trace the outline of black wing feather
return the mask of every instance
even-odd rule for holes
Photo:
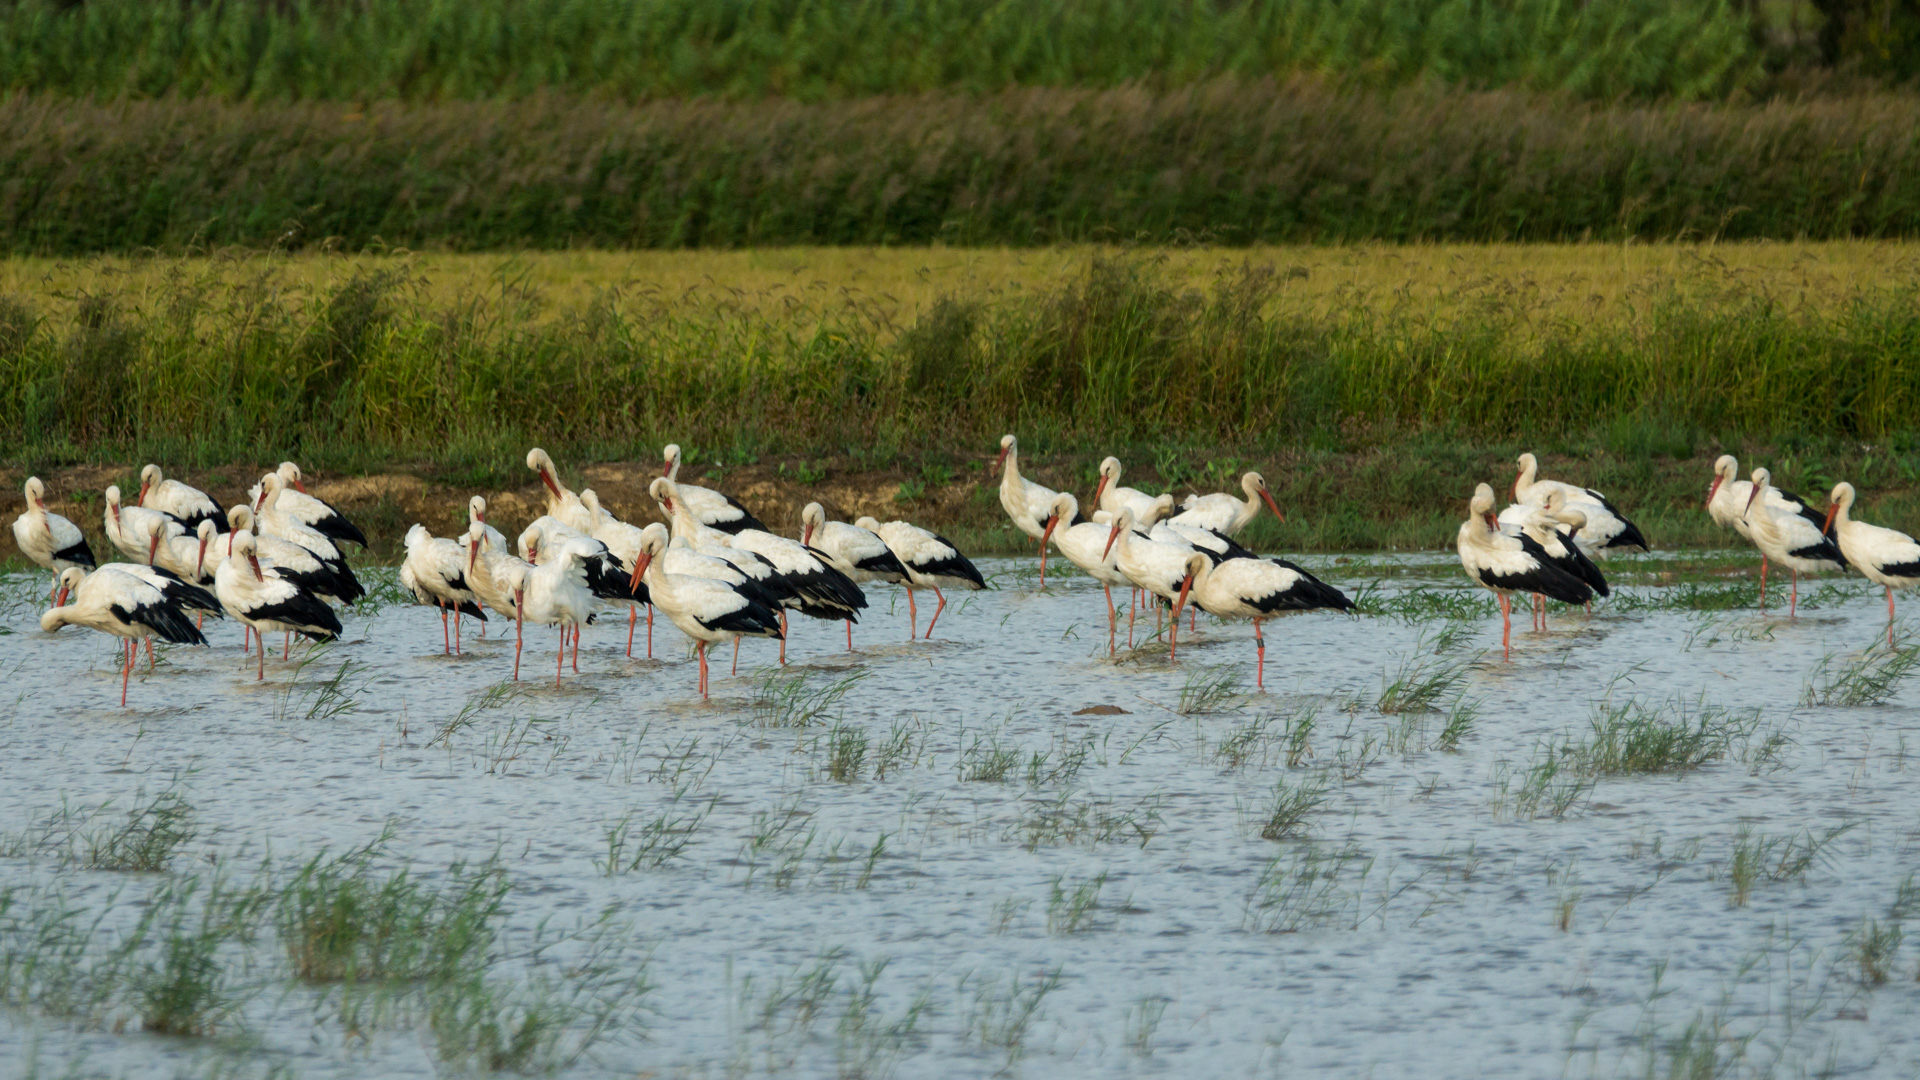
[[[978,570],[959,550],[950,540],[936,533],[934,538],[954,553],[951,557],[937,559],[930,563],[916,568],[920,573],[954,577],[970,582],[975,590],[989,588]]]
[[[362,531],[334,506],[326,501],[314,498],[329,511],[330,515],[310,524],[312,528],[334,541],[347,540],[366,548],[367,541]]]
[[[206,644],[206,639],[179,607],[164,603],[137,604],[131,611],[118,604],[111,605],[110,612],[123,622],[147,627],[164,640],[176,644]]]
[[[711,619],[697,619],[704,627],[749,636],[782,637],[777,612],[771,607],[759,602],[742,592],[741,596],[746,602],[742,607]]]
[[[1555,561],[1557,565],[1589,586],[1598,596],[1605,597],[1610,596],[1610,587],[1598,567],[1585,554],[1574,540],[1574,532],[1571,528],[1560,531],[1562,543],[1569,553],[1566,559]]]
[[[97,566],[96,560],[84,536],[77,543],[53,553],[53,559],[62,560],[91,569]]]
[[[1340,610],[1351,610],[1355,608],[1353,601],[1337,588],[1326,583],[1302,567],[1287,560],[1276,557],[1269,561],[1300,574],[1302,579],[1285,593],[1280,594],[1280,598],[1294,598],[1294,602],[1283,606],[1295,609],[1330,608]]]
[[[1518,536],[1524,552],[1534,560],[1533,570],[1518,574],[1497,574],[1483,570],[1477,574],[1484,583],[1500,589],[1540,594],[1568,604],[1584,604],[1592,598],[1592,591],[1586,584],[1555,565],[1538,543],[1523,533]]]
[[[770,532],[763,523],[734,498],[722,493],[722,497],[729,506],[738,512],[739,518],[723,521],[707,522],[708,527],[730,534],[737,534],[744,531],[751,530]]]
[[[278,622],[315,641],[329,641],[341,634],[342,626],[332,608],[312,593],[302,589],[287,599],[250,609],[244,613],[250,620]]]

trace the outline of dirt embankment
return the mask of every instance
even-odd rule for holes
[[[716,487],[737,498],[774,530],[787,536],[797,534],[801,509],[807,502],[820,501],[833,519],[850,521],[861,515],[909,519],[933,529],[996,527],[1004,521],[997,502],[997,481],[983,466],[939,484],[901,470],[875,471],[825,470],[825,476],[803,478],[781,465],[738,466],[711,471],[683,467],[681,480]],[[511,537],[527,522],[545,512],[544,490],[530,471],[517,487],[447,482],[424,470],[337,478],[309,472],[305,479],[308,492],[338,507],[366,531],[375,555],[388,558],[399,548],[406,529],[417,521],[443,537],[466,529],[468,498],[478,493],[489,500],[489,521]],[[82,525],[98,555],[106,550],[101,521],[106,487],[117,484],[129,502],[137,494],[139,465],[65,467],[40,471],[50,508]],[[562,462],[563,481],[577,489],[593,488],[606,508],[624,520],[639,523],[661,520],[647,488],[660,473],[657,464],[609,463],[570,468]],[[245,502],[247,490],[273,463],[252,463],[167,475],[204,489],[224,507]],[[0,516],[9,521],[24,510],[23,470],[0,470]],[[6,556],[18,557],[9,532],[3,542]]]

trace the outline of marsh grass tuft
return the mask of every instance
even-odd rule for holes
[[[976,981],[965,1019],[965,1030],[983,1046],[1003,1052],[1009,1064],[1024,1054],[1026,1037],[1033,1024],[1043,1016],[1043,1002],[1057,988],[1062,978],[1062,970],[1057,968],[1023,982],[1018,975],[1010,975],[1005,982],[986,980]]]
[[[1727,870],[1731,891],[1730,903],[1742,908],[1747,904],[1754,886],[1761,881],[1780,882],[1805,880],[1815,866],[1823,862],[1829,845],[1858,825],[1857,820],[1831,828],[1816,836],[1811,828],[1783,835],[1755,834],[1750,826],[1743,825],[1736,832]]]
[[[718,803],[717,795],[685,812],[678,808],[687,790],[674,791],[669,807],[649,820],[634,833],[634,815],[630,812],[604,828],[606,855],[595,864],[606,877],[645,869],[658,869],[681,856],[693,842],[695,835]]]
[[[858,780],[870,750],[870,738],[864,728],[846,725],[836,721],[827,736],[828,759],[827,764],[827,774],[833,780],[844,783]]]
[[[1118,805],[1110,798],[1091,796],[1076,799],[1072,791],[1065,791],[1050,799],[1028,799],[1022,805],[1020,819],[1006,830],[1008,838],[1017,838],[1028,851],[1056,844],[1136,843],[1143,848],[1158,832],[1163,819],[1160,796],[1150,795],[1129,806]]]
[[[1310,841],[1296,846],[1266,861],[1245,899],[1244,920],[1248,928],[1260,933],[1290,933],[1343,920],[1356,902],[1374,861],[1356,846],[1327,847]]]
[[[1459,753],[1460,741],[1470,735],[1479,713],[1480,703],[1463,695],[1456,699],[1448,709],[1443,726],[1434,743],[1435,747],[1447,753]]]
[[[1022,754],[1018,748],[1002,747],[994,737],[983,738],[977,734],[959,756],[957,770],[962,782],[979,782],[998,783],[1008,781],[1020,764]]]
[[[851,689],[871,673],[866,669],[857,670],[821,684],[815,682],[813,673],[803,670],[765,669],[758,674],[752,702],[753,724],[765,728],[800,728],[824,721],[824,717],[839,704]]]
[[[1709,762],[1727,757],[1737,740],[1745,739],[1760,727],[1759,709],[1735,710],[1677,699],[1655,707],[1630,700],[1620,703],[1604,702],[1595,706],[1590,721],[1590,737],[1584,741],[1566,740],[1559,752],[1576,768],[1591,775],[1669,773],[1695,770]]]
[[[1050,883],[1047,911],[1047,925],[1049,933],[1071,935],[1095,928],[1095,916],[1101,908],[1100,897],[1107,880],[1107,873],[1103,871],[1094,877],[1067,884],[1063,877],[1055,876]]]
[[[1374,707],[1383,714],[1437,711],[1441,700],[1450,694],[1457,693],[1470,671],[1470,661],[1444,659],[1426,648],[1424,639],[1415,645],[1413,653],[1403,659],[1398,668],[1391,676],[1382,674],[1382,690]]]
[[[164,871],[176,850],[195,839],[197,831],[193,823],[193,809],[176,790],[168,790],[144,802],[138,794],[123,823],[103,827],[85,834],[82,839],[84,865],[91,869],[146,872]],[[104,814],[109,808],[103,804],[99,812]]]
[[[1883,926],[1877,919],[1864,919],[1860,926],[1851,936],[1852,956],[1858,968],[1860,982],[1865,986],[1874,987],[1885,984],[1892,970],[1894,957],[1903,939],[1903,932],[1899,923],[1889,923]]]
[[[1888,702],[1904,680],[1920,668],[1920,645],[1915,644],[1910,629],[1896,635],[1891,646],[1879,638],[1869,649],[1849,657],[1830,653],[1822,657],[1806,679],[1802,699],[1806,705],[1853,706],[1879,706]]]
[[[1243,678],[1241,666],[1236,664],[1201,665],[1189,671],[1182,688],[1175,711],[1181,715],[1194,715],[1225,711],[1230,707],[1238,707],[1238,699],[1242,696]]]
[[[1307,818],[1327,801],[1325,774],[1316,774],[1309,778],[1295,782],[1282,775],[1276,782],[1271,800],[1263,816],[1260,832],[1261,838],[1269,840],[1289,839],[1303,835]]]

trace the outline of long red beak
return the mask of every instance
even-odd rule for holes
[[[663,459],[663,464],[661,476],[666,477],[670,475],[672,470],[672,463],[671,459]]]
[[[1724,480],[1722,476],[1716,475],[1710,487],[1706,500],[1706,505],[1710,507],[1717,492]]]
[[[671,516],[674,512],[673,499],[670,497],[662,497],[661,504],[667,514]]]
[[[637,591],[650,564],[652,557],[650,553],[642,552],[637,559],[635,568],[631,576],[629,584],[629,593],[637,592]]]
[[[208,541],[204,537],[200,539],[196,560],[196,576],[204,576],[204,561],[206,552],[208,545]]]
[[[248,562],[254,574],[258,580],[264,581],[264,576],[259,563],[257,556],[249,554],[248,558]]]
[[[1115,542],[1120,535],[1122,530],[1121,522],[1116,520],[1110,533],[1109,539],[1103,551],[1103,559],[1109,554]]]
[[[480,543],[477,539],[470,541],[470,550],[468,570],[471,574],[477,561],[477,555],[480,547]]]
[[[267,493],[264,483],[259,496],[255,498],[251,508],[252,512],[257,515],[260,511]]]
[[[121,528],[121,518],[119,505],[116,504],[110,508],[114,519],[116,529]]]
[[[1100,499],[1107,483],[1107,478],[1103,473],[1097,484],[1095,492],[1092,499],[1091,505],[1094,511],[1100,509]]]
[[[1749,499],[1742,511],[1749,510],[1753,503],[1760,495],[1762,490],[1760,486],[1756,484],[1752,488]]]
[[[803,535],[802,542],[803,546],[809,545],[813,527],[810,522],[803,527]]]
[[[63,585],[59,590],[55,602],[54,607],[58,608],[64,606],[66,600],[69,594],[69,588]]]
[[[556,499],[562,498],[562,491],[553,477],[543,468],[539,470],[540,479]]]
[[[292,482],[297,491],[303,494],[306,494],[303,479],[297,478]]]
[[[1286,520],[1282,512],[1268,490],[1262,487],[1260,494],[1263,500],[1268,506],[1278,521],[1284,524]]]
[[[998,471],[1003,464],[1010,448],[1003,447],[997,456],[991,471]]]
[[[1060,516],[1057,512],[1048,517],[1041,540],[1041,544],[1043,551],[1043,560],[1045,556],[1044,552],[1052,533],[1060,522]]]
[[[158,545],[160,541],[160,534],[156,532],[150,536],[149,551],[149,565],[153,564]]]
[[[150,486],[148,483],[143,481],[136,501],[136,505],[144,506],[144,500]]]
[[[1185,578],[1173,609],[1173,613],[1176,619],[1183,609],[1191,589],[1194,579],[1193,573],[1189,572]]]
[[[527,551],[529,564],[538,565],[538,543],[529,543]]]
[[[1500,531],[1497,517],[1492,511],[1485,513],[1484,517],[1490,530],[1496,533]]]
[[[1821,530],[1823,535],[1830,534],[1839,507],[1839,503],[1831,503],[1827,513]]]

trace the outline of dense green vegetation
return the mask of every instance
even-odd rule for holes
[[[1607,99],[1623,95],[1713,98],[1760,84],[1768,67],[1792,58],[1795,41],[1765,21],[1758,6],[1730,0],[1223,0],[1015,0],[989,5],[953,0],[877,3],[782,0],[15,0],[0,6],[0,87],[106,97],[186,95],[255,100],[400,98],[416,100],[515,97],[546,90],[652,97],[781,95],[802,99],[1016,86],[1113,86],[1140,80],[1175,85],[1220,76],[1248,78],[1312,71],[1387,86],[1427,79],[1478,86],[1521,85]],[[1889,36],[1869,17],[1863,34],[1835,36],[1835,49],[1878,58]],[[1838,30],[1853,25],[1844,14],[1828,21]]]
[[[1905,236],[1920,226],[1920,98],[1893,96],[1733,105],[1582,105],[1510,91],[1345,92],[1315,81],[1210,84],[1176,91],[1015,90],[982,99],[936,95],[841,102],[662,102],[638,106],[567,99],[430,105],[228,104],[210,100],[100,103],[57,97],[19,98],[0,111],[0,252],[61,254],[218,244],[476,249],[946,243],[1026,245],[1080,239],[1266,241]]]

